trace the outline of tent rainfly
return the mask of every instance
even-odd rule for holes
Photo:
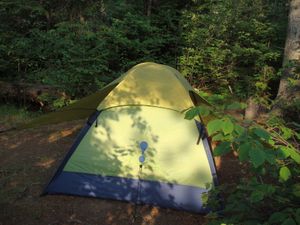
[[[127,201],[139,204],[148,204],[200,213],[205,213],[208,209],[204,207],[201,196],[206,193],[217,184],[216,171],[210,147],[203,124],[200,118],[196,120],[185,120],[183,112],[192,107],[207,103],[196,94],[193,89],[184,77],[176,70],[168,66],[154,63],[141,63],[134,67],[100,91],[100,95],[95,112],[91,115],[53,177],[45,189],[43,194],[63,194],[94,197]]]

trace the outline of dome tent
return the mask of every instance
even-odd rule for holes
[[[128,201],[136,203],[149,204],[195,212],[206,212],[200,197],[216,184],[216,171],[208,141],[201,120],[185,120],[183,112],[197,104],[205,104],[205,100],[194,94],[193,89],[181,74],[176,70],[168,66],[152,63],[143,63],[134,67],[106,87],[95,111],[89,118],[76,140],[55,174],[44,191],[44,194],[64,194],[95,197]]]

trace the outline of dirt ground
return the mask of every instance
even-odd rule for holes
[[[133,224],[132,220],[135,206],[129,203],[117,201],[79,197],[67,196],[48,196],[40,197],[42,190],[54,173],[66,153],[69,149],[75,139],[78,132],[83,125],[85,121],[75,121],[62,124],[18,131],[12,131],[0,134],[0,225],[88,225],[105,224],[109,225],[130,224],[150,225],[155,224],[168,225],[179,225],[206,224],[206,220],[205,216],[179,211],[149,206],[137,206],[136,219]],[[220,182],[232,183],[240,177],[241,168],[233,156],[227,156],[221,159],[216,159],[217,166]]]

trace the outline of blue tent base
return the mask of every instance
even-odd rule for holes
[[[166,183],[154,181],[125,178],[109,176],[101,176],[92,174],[68,172],[62,171],[60,175],[50,183],[45,191],[45,194],[56,194],[75,195],[79,196],[118,200],[130,202],[138,204],[148,204],[166,208],[170,208],[192,212],[199,213],[208,213],[209,209],[204,208],[202,204],[201,195],[207,191],[207,190],[191,186]]]

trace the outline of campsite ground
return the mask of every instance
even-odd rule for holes
[[[116,201],[78,197],[68,196],[50,196],[40,197],[43,188],[53,174],[71,145],[84,121],[75,121],[67,123],[17,131],[11,131],[0,135],[0,225],[38,225],[42,224],[49,225],[59,225],[66,224],[71,225],[91,224],[165,224],[179,225],[190,224],[206,224],[206,218],[202,215],[193,214],[179,211],[148,206],[137,206],[136,222],[132,223],[132,218],[134,211],[134,205],[128,203]],[[239,179],[241,171],[237,161],[232,155],[216,160],[219,176],[221,182],[232,183]]]

